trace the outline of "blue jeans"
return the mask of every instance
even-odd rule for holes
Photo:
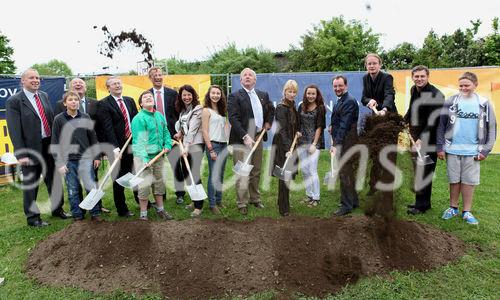
[[[222,188],[224,176],[225,167],[227,158],[228,157],[227,144],[225,143],[212,142],[212,148],[217,154],[217,158],[215,161],[210,158],[210,152],[206,148],[206,153],[208,161],[209,171],[209,175],[207,187],[208,191],[208,195],[209,203],[210,207],[214,207],[222,202]]]
[[[70,208],[73,218],[83,218],[83,212],[80,208],[79,205],[82,200],[79,192],[80,182],[80,178],[82,179],[84,187],[88,194],[91,189],[95,187],[95,175],[92,160],[84,159],[80,160],[69,160],[66,165],[69,171],[65,174],[65,178],[68,194],[68,199],[70,204]],[[100,207],[97,203],[90,211],[91,216],[98,216],[100,213]]]

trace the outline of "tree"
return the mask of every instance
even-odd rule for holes
[[[493,33],[485,37],[484,42],[484,64],[492,66],[500,66],[500,45],[499,22],[499,18],[497,17],[493,19],[492,25]]]
[[[393,70],[404,69],[411,69],[415,65],[414,62],[417,56],[417,49],[413,44],[406,42],[403,43],[398,45],[393,49],[387,52],[382,53],[383,64],[385,69]]]
[[[272,73],[278,71],[278,65],[274,58],[274,53],[261,47],[250,47],[239,51],[234,43],[229,43],[226,47],[212,54],[206,63],[206,67],[213,73],[220,74],[225,74],[229,73],[236,74],[240,73],[246,67],[252,68],[256,73]]]
[[[347,22],[341,17],[333,17],[330,21],[321,20],[319,25],[312,27],[314,28],[301,37],[300,48],[292,46],[288,54],[290,59],[290,63],[289,67],[290,71],[335,71],[342,70],[347,71],[363,69],[363,59],[367,53],[379,51],[379,34],[373,33],[371,28],[365,28],[365,25],[356,20],[352,20]]]
[[[36,69],[40,75],[62,76],[71,76],[72,72],[68,65],[64,62],[56,59],[52,59],[47,63],[35,64],[30,68]]]
[[[0,74],[11,74],[15,73],[16,69],[15,64],[11,57],[14,51],[14,49],[8,45],[10,41],[6,36],[0,33]]]

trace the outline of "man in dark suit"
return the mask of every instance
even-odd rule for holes
[[[238,161],[243,161],[256,139],[262,130],[270,130],[274,116],[274,107],[270,101],[267,92],[262,91],[255,89],[256,79],[256,72],[249,68],[245,68],[240,75],[240,82],[243,88],[229,95],[228,100],[228,114],[231,127],[229,140],[229,144],[233,146],[233,163],[235,166]],[[260,197],[259,187],[263,148],[263,144],[260,143],[253,155],[250,162],[253,166],[248,179],[248,188],[244,178],[239,177],[236,181],[237,199],[237,205],[241,214],[247,214],[247,204],[251,203],[257,208],[263,208]],[[267,133],[263,138],[267,140]]]
[[[412,79],[414,83],[410,90],[411,94],[409,108],[405,116],[405,120],[409,125],[410,133],[416,145],[412,149],[412,155],[415,159],[419,156],[415,151],[420,150],[422,155],[428,155],[433,160],[432,164],[422,166],[414,162],[415,178],[415,204],[409,205],[407,213],[415,215],[424,213],[431,208],[432,182],[437,160],[436,145],[437,128],[439,124],[439,113],[444,103],[445,96],[436,87],[429,83],[429,69],[425,66],[420,65],[412,68]]]
[[[331,125],[332,145],[330,149],[331,154],[337,157],[342,157],[350,148],[356,144],[357,138],[357,126],[359,110],[358,104],[355,98],[348,93],[347,78],[341,75],[335,77],[332,82],[334,91],[338,99],[336,105],[332,108],[331,121]],[[341,194],[340,199],[341,207],[335,213],[336,217],[348,214],[355,208],[359,206],[358,196],[355,187],[355,171],[352,162],[345,162],[341,167],[339,175]]]
[[[151,67],[148,73],[149,78],[154,87],[149,90],[153,93],[155,100],[155,106],[156,110],[165,116],[167,123],[167,127],[173,140],[175,132],[175,124],[179,117],[179,113],[175,109],[175,103],[177,96],[177,92],[163,85],[163,76],[161,68],[157,67]],[[174,145],[167,157],[171,166],[174,176],[174,182],[176,198],[176,203],[181,205],[184,201],[185,192],[184,187],[184,173],[182,168],[180,151],[178,146]]]
[[[33,69],[28,69],[21,76],[22,90],[9,98],[6,102],[6,115],[9,134],[15,149],[15,154],[22,168],[23,178],[23,203],[28,225],[38,227],[50,225],[40,218],[40,212],[36,204],[38,189],[38,182],[42,173],[51,201],[52,215],[64,219],[68,217],[62,208],[63,204],[62,182],[60,176],[55,170],[54,158],[48,153],[51,139],[51,131],[54,114],[49,102],[48,95],[44,92],[39,90],[40,84],[40,78],[38,72]]]
[[[361,102],[369,108],[374,107],[384,116],[387,111],[397,113],[397,109],[395,103],[395,92],[393,84],[393,76],[382,71],[381,72],[382,60],[377,54],[371,53],[365,57],[365,66],[368,72],[363,77],[363,89]]]
[[[85,81],[80,78],[75,78],[70,81],[69,86],[69,90],[77,93],[81,97],[79,111],[85,113],[89,115],[92,121],[94,121],[94,129],[97,135],[98,142],[102,143],[104,140],[103,132],[97,117],[98,109],[98,101],[95,99],[86,96],[86,85]],[[63,103],[62,99],[56,103],[56,107],[54,111],[54,116],[67,110]],[[109,213],[110,211],[102,206],[101,200],[100,203],[102,212]],[[80,198],[83,199],[83,190],[81,186],[79,188]],[[94,170],[95,178],[98,179],[98,168]]]
[[[132,98],[122,95],[122,82],[120,78],[115,76],[110,76],[105,83],[110,95],[99,101],[98,108],[98,119],[102,127],[104,134],[104,140],[113,147],[113,151],[114,155],[108,155],[112,161],[119,158],[119,152],[131,134],[131,124],[132,120],[137,113],[137,108],[135,102]],[[119,216],[128,217],[135,215],[127,208],[125,195],[123,187],[117,183],[113,181],[113,193],[115,205]],[[118,178],[133,170],[133,157],[130,143],[127,149],[124,151],[119,165]],[[134,191],[134,198],[138,204],[137,191]]]

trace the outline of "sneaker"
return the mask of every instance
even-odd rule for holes
[[[202,212],[202,210],[200,209],[194,209],[192,213],[191,212],[191,217],[194,218],[200,217],[200,216]]]
[[[479,222],[478,221],[470,212],[466,212],[462,214],[462,219],[466,221],[469,224],[474,225],[478,225]]]
[[[164,220],[171,220],[174,218],[171,215],[164,210],[160,210],[162,211],[157,211],[157,213],[158,217],[159,217]]]
[[[148,221],[148,217],[146,216],[141,216],[140,215],[139,220],[144,221]]]
[[[176,200],[176,204],[180,205],[184,203],[184,199],[181,197],[177,197]]]
[[[442,219],[446,220],[450,219],[455,216],[458,215],[459,212],[458,209],[453,208],[449,207],[449,208],[445,210],[442,216]]]
[[[188,210],[193,211],[194,209],[194,204],[192,203],[190,204],[185,206],[185,209]]]

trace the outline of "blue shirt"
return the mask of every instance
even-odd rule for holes
[[[447,147],[446,152],[450,154],[469,156],[474,156],[478,155],[478,136],[479,116],[480,110],[478,97],[474,93],[474,96],[470,98],[461,97],[458,101],[457,106],[456,123],[453,132],[452,143]]]

